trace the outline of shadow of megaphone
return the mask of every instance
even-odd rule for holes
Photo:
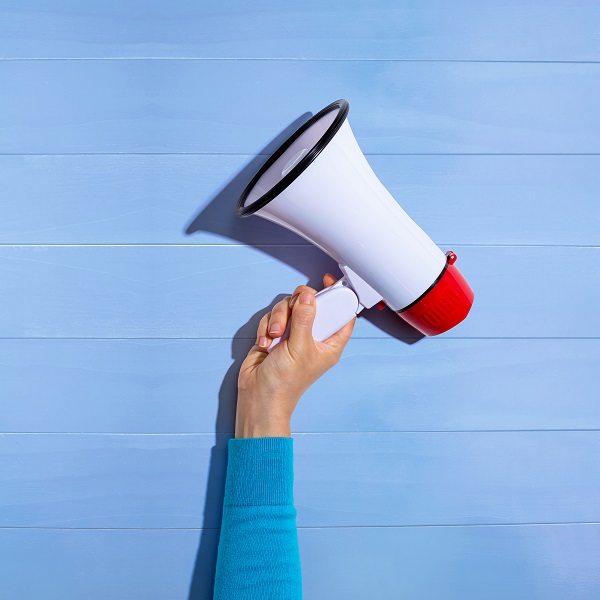
[[[293,251],[290,246],[309,246],[306,240],[287,229],[262,218],[241,219],[235,215],[235,207],[240,196],[251,180],[272,154],[300,127],[312,117],[312,113],[307,112],[294,121],[277,135],[214,195],[188,224],[184,231],[186,235],[192,235],[199,231],[211,232],[246,245],[252,246],[306,275],[307,279],[305,284],[318,290],[323,287],[322,278],[327,271],[336,276],[341,276],[337,263],[325,253],[309,253]],[[365,319],[386,333],[408,344],[413,344],[425,336],[396,315],[393,311],[370,309],[361,313],[358,317]],[[256,331],[249,332],[254,324],[249,324],[237,333],[253,338]]]

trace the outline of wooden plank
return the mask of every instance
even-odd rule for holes
[[[600,429],[600,408],[595,390],[600,341],[560,339],[453,339],[441,337],[410,346],[393,339],[352,339],[335,369],[316,382],[305,394],[294,415],[294,432],[506,430],[551,429]],[[34,340],[0,340],[0,380],[2,384],[0,432],[195,433],[232,432],[234,427],[237,374],[250,342],[233,344],[228,340]]]
[[[345,2],[343,8],[308,0],[301,4],[287,5],[271,0],[250,4],[241,0],[233,0],[224,7],[179,0],[166,4],[158,2],[126,2],[89,0],[83,5],[71,1],[30,0],[25,3],[3,5],[0,14],[0,37],[3,41],[3,57],[143,57],[147,56],[190,57],[337,59],[360,58],[484,60],[598,60],[600,56],[596,25],[600,16],[598,4],[592,0],[553,4],[494,0],[481,3],[465,0],[449,5],[441,0],[420,3],[374,0],[367,4],[352,0]]]
[[[600,547],[600,528],[596,525],[565,525],[561,526],[521,527],[394,528],[318,529],[300,531],[300,539],[304,585],[311,598],[345,598],[359,600],[366,597],[391,598],[399,597],[442,600],[461,600],[468,598],[539,600],[573,598],[592,600],[600,593],[600,578],[598,574],[598,559]]]
[[[0,545],[3,549],[3,558],[0,562],[0,591],[4,597],[16,600],[28,600],[37,597],[53,600],[98,600],[110,598],[116,600],[144,598],[148,600],[187,600],[194,569],[201,532],[190,530],[74,530],[0,529]],[[188,600],[202,600],[211,598],[214,573],[201,570],[205,561],[209,561],[213,569],[219,530],[202,532],[204,543],[202,560],[198,561],[195,589],[197,593]],[[204,553],[210,541],[210,557]]]
[[[150,338],[255,338],[258,321],[283,294],[292,292],[297,285],[308,283],[320,290],[324,272],[339,273],[334,261],[313,246],[122,246],[10,246],[0,248],[0,272],[5,292],[0,301],[0,337]],[[599,248],[545,247],[456,247],[458,265],[476,292],[475,304],[468,318],[444,336],[449,337],[599,337],[600,323],[594,300],[600,298]],[[355,337],[392,337],[413,341],[418,334],[391,311],[371,310],[357,321]]]
[[[307,242],[284,229],[261,219],[241,220],[233,215],[238,196],[267,156],[256,157],[219,155],[74,155],[42,156],[0,156],[0,189],[3,195],[3,218],[0,224],[0,243],[73,244],[133,243],[300,244]],[[369,160],[375,172],[401,205],[438,244],[556,244],[599,245],[600,211],[596,190],[600,189],[600,156],[592,156],[370,155]]]
[[[360,433],[316,434],[295,434],[295,496],[299,526],[378,526],[596,522],[600,519],[600,481],[596,474],[600,451],[600,431],[525,432]],[[185,528],[218,526],[221,518],[227,435],[203,435],[32,434],[1,434],[0,443],[3,459],[3,483],[0,526],[18,527]]]
[[[139,152],[260,153],[280,132],[308,111],[316,111],[337,98],[346,97],[351,103],[350,121],[364,152],[377,154],[424,153],[600,153],[600,105],[596,100],[600,83],[600,63],[486,63],[370,61],[246,61],[140,60],[0,61],[0,77],[5,92],[0,96],[0,153],[106,153]]]
[[[320,528],[299,530],[304,595],[314,600],[340,598],[360,600],[374,594],[381,599],[402,596],[427,600],[461,600],[468,598],[531,600],[594,600],[600,593],[598,558],[600,551],[600,524],[569,524],[534,526],[392,528]],[[18,600],[42,597],[51,600],[90,600],[144,598],[148,600],[196,600],[211,598],[219,530],[115,530],[1,529],[0,544],[6,551],[0,564],[0,588],[6,596]],[[33,564],[37,576],[31,577]]]

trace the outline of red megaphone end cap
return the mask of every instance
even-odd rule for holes
[[[455,261],[448,260],[445,270],[435,284],[420,298],[407,308],[396,313],[422,333],[428,336],[435,336],[449,330],[464,320],[471,308],[474,297],[473,291],[459,270],[451,263]]]

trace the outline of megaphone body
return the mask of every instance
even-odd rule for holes
[[[269,159],[245,189],[238,202],[237,214],[244,217],[255,214],[297,233],[328,254],[338,263],[343,276],[336,284],[317,293],[313,338],[322,342],[365,308],[386,305],[423,334],[437,335],[453,327],[467,316],[473,301],[473,291],[455,265],[456,255],[451,251],[444,253],[406,213],[378,179],[360,149],[347,120],[349,106],[346,100],[339,100],[327,106],[291,135]],[[286,332],[271,343],[269,350],[289,334],[289,323]]]

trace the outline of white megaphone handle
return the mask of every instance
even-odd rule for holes
[[[316,313],[312,332],[313,338],[317,341],[323,341],[341,328],[347,323],[363,308],[360,304],[357,295],[348,285],[346,279],[342,278],[333,285],[320,291],[315,295],[316,301]],[[291,321],[290,319],[282,336],[274,339],[268,349],[268,353],[282,340],[289,336]]]

